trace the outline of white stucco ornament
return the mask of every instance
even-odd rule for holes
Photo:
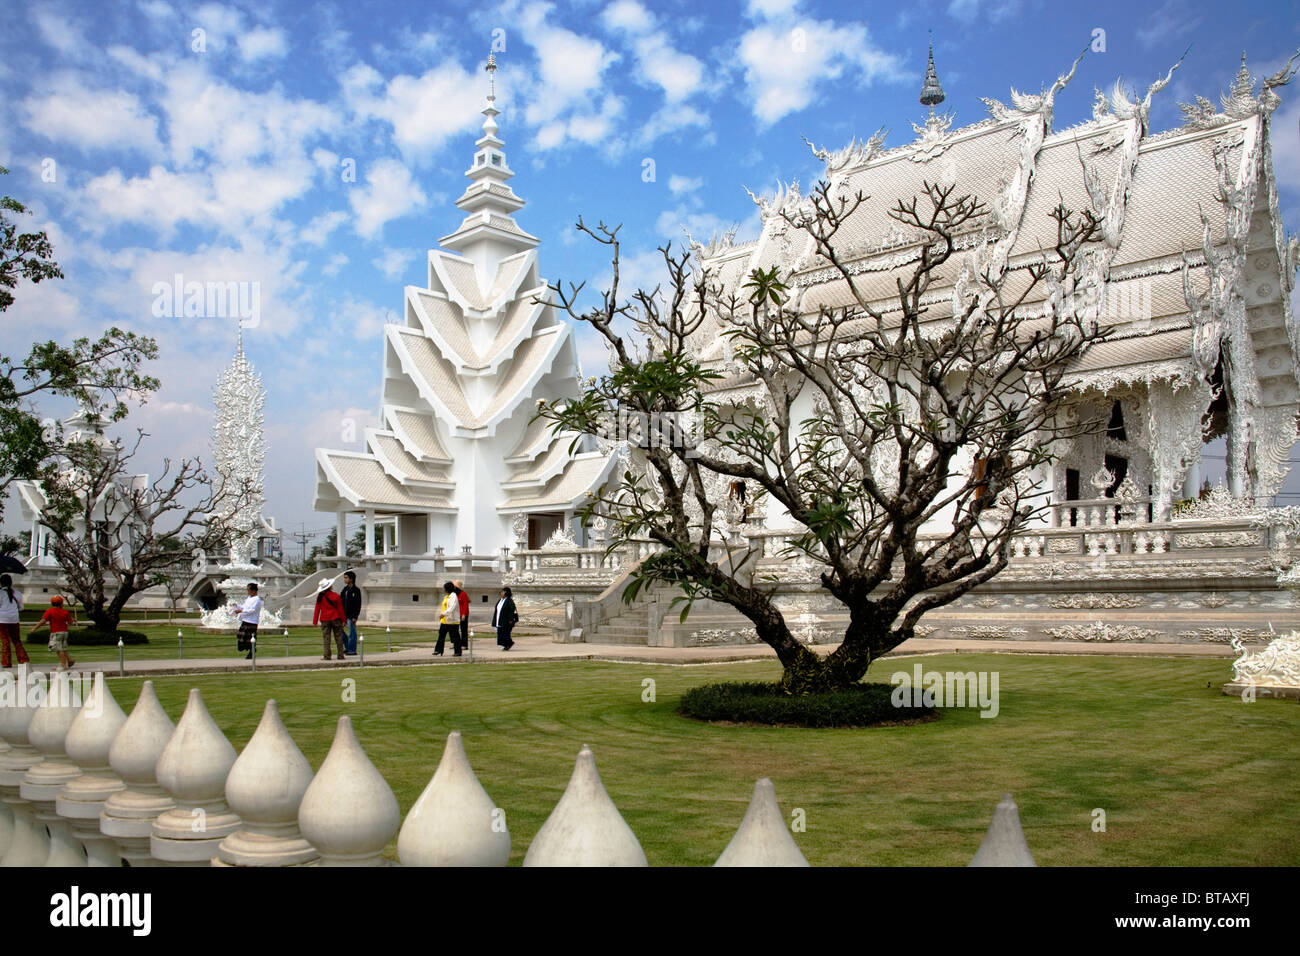
[[[114,840],[101,834],[99,816],[107,799],[126,787],[111,767],[109,753],[115,738],[127,721],[127,716],[112,694],[102,672],[96,672],[92,687],[65,737],[65,750],[82,773],[64,785],[56,800],[56,810],[60,816],[70,820],[73,834],[86,848],[88,866],[121,866],[121,859]]]
[[[564,794],[531,844],[524,860],[523,866],[608,866],[645,867],[648,863],[638,840],[619,812],[603,786],[590,748],[584,744],[578,755],[573,773]]]
[[[736,833],[714,865],[718,867],[805,867],[809,865],[790,834],[776,798],[771,778],[762,778],[757,781],[746,813]]]
[[[192,688],[184,711],[169,742],[159,758],[156,769],[158,782],[175,799],[176,807],[160,815],[154,824],[151,835],[151,849],[154,857],[172,864],[206,864],[216,855],[218,842],[239,828],[240,820],[225,801],[225,781],[237,757],[236,751],[210,715],[198,688]]]
[[[241,828],[222,840],[214,865],[257,866],[283,866],[308,864],[318,859],[318,853],[301,834],[298,822],[299,805],[313,777],[311,766],[288,732],[279,714],[276,700],[269,700],[256,731],[232,767],[226,781],[226,800],[241,820]]]
[[[1031,867],[1036,865],[1026,842],[1018,814],[1018,808],[1011,794],[1007,792],[996,806],[993,817],[984,839],[968,866],[977,867]]]
[[[403,866],[505,866],[510,854],[511,842],[504,814],[481,785],[469,763],[460,731],[452,731],[448,736],[441,760],[431,780],[409,812],[398,839],[398,855]]]
[[[0,798],[10,810],[13,820],[11,835],[0,861],[2,867],[42,866],[48,855],[49,841],[46,827],[35,822],[32,804],[19,796],[22,781],[28,770],[40,760],[40,754],[28,741],[28,729],[37,709],[31,706],[27,686],[23,683],[27,676],[25,668],[20,667],[17,672],[0,671],[0,698],[5,703],[0,708],[0,733],[11,748],[0,756]],[[31,675],[39,681],[40,675]]]
[[[57,796],[64,785],[80,775],[80,770],[65,752],[66,735],[82,706],[81,696],[65,671],[53,674],[49,692],[29,725],[29,741],[42,754],[43,759],[29,769],[20,786],[20,795],[33,803],[36,821],[48,828],[50,848],[45,866],[86,866],[86,859],[82,846],[73,839],[69,822],[56,813]]]
[[[100,828],[103,833],[114,838],[121,850],[121,855],[133,866],[153,864],[150,843],[153,821],[162,813],[175,807],[172,799],[156,782],[156,765],[175,728],[157,698],[152,681],[145,681],[135,706],[110,747],[110,765],[127,786],[106,800],[100,819]]]
[[[298,815],[301,832],[321,854],[321,866],[380,866],[382,852],[397,831],[401,820],[399,804],[391,788],[366,755],[355,733],[349,716],[340,716],[332,747],[302,798]]]

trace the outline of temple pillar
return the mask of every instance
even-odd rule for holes
[[[341,510],[337,513],[336,520],[336,557],[341,559],[345,557],[346,553],[346,512]]]
[[[29,544],[29,557],[34,558],[38,556],[40,543],[40,525],[38,519],[33,519]]]
[[[365,537],[364,546],[364,556],[371,557],[375,555],[375,539],[374,534],[375,526],[375,510],[373,509],[366,509],[364,517],[364,533]]]
[[[1199,462],[1202,441],[1201,418],[1210,401],[1209,387],[1202,384],[1175,388],[1171,381],[1153,382],[1148,391],[1146,407],[1148,435],[1151,447],[1152,491],[1152,520],[1169,520],[1174,493],[1184,487],[1189,466]]]
[[[1201,462],[1199,454],[1188,466],[1184,479],[1182,489],[1182,498],[1187,499],[1196,499],[1199,495],[1201,479]]]

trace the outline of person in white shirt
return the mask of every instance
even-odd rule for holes
[[[247,650],[246,659],[252,657],[254,644],[258,628],[263,601],[258,594],[258,585],[254,582],[250,582],[247,587],[248,596],[242,604],[236,605],[239,616],[239,627],[237,639],[237,650]]]
[[[28,654],[21,641],[20,633],[19,614],[23,607],[22,594],[12,588],[12,576],[3,573],[0,577],[0,666],[8,669],[11,665],[11,643],[16,651],[18,665],[29,663]]]

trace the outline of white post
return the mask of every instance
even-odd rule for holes
[[[346,512],[341,510],[337,513],[336,522],[336,557],[342,559],[346,554]]]
[[[95,674],[93,687],[65,739],[65,750],[81,771],[81,775],[64,785],[56,800],[57,813],[71,821],[73,835],[86,847],[88,866],[121,867],[122,861],[114,841],[101,833],[99,817],[106,800],[115,793],[125,789],[125,785],[109,766],[110,747],[128,717],[112,696],[102,671]]]
[[[374,535],[375,513],[374,509],[366,509],[364,519],[365,538],[364,547],[364,555],[371,558],[375,553],[374,542]]]
[[[20,795],[34,805],[37,824],[47,827],[49,834],[49,852],[44,866],[86,866],[86,858],[81,845],[73,838],[68,821],[58,815],[55,808],[58,795],[63,786],[80,775],[80,770],[64,750],[67,734],[81,707],[82,702],[66,671],[54,674],[46,699],[33,718],[29,727],[29,740],[43,755],[43,759],[28,770],[20,786]]]
[[[156,865],[152,857],[150,841],[154,819],[174,807],[174,802],[157,783],[156,766],[176,727],[158,701],[152,681],[145,681],[136,705],[111,746],[109,756],[111,766],[128,787],[107,798],[100,819],[100,830],[116,840],[122,855],[132,867]]]
[[[31,533],[29,543],[29,557],[34,558],[39,554],[40,538],[41,527],[37,519],[33,519]]]
[[[42,866],[49,854],[49,840],[45,826],[36,823],[31,803],[20,796],[21,784],[28,770],[40,760],[40,755],[29,741],[28,730],[37,710],[30,702],[34,680],[44,691],[42,675],[33,674],[30,681],[26,665],[20,665],[15,672],[0,672],[0,682],[14,685],[4,688],[5,695],[13,695],[14,704],[0,707],[0,732],[11,748],[0,756],[0,799],[10,807],[13,817],[12,835],[0,865],[6,867]]]
[[[208,712],[198,689],[192,688],[186,707],[167,746],[159,757],[156,770],[158,782],[177,802],[174,808],[159,815],[152,825],[151,852],[155,859],[174,865],[205,866],[217,855],[220,841],[240,827],[240,819],[230,809],[224,798],[226,777],[236,760],[236,752]]]

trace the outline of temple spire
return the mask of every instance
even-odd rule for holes
[[[933,44],[931,35],[926,71],[920,98],[920,104],[930,107],[930,115],[934,116],[934,107],[945,101],[945,95],[938,79],[933,57]]]

